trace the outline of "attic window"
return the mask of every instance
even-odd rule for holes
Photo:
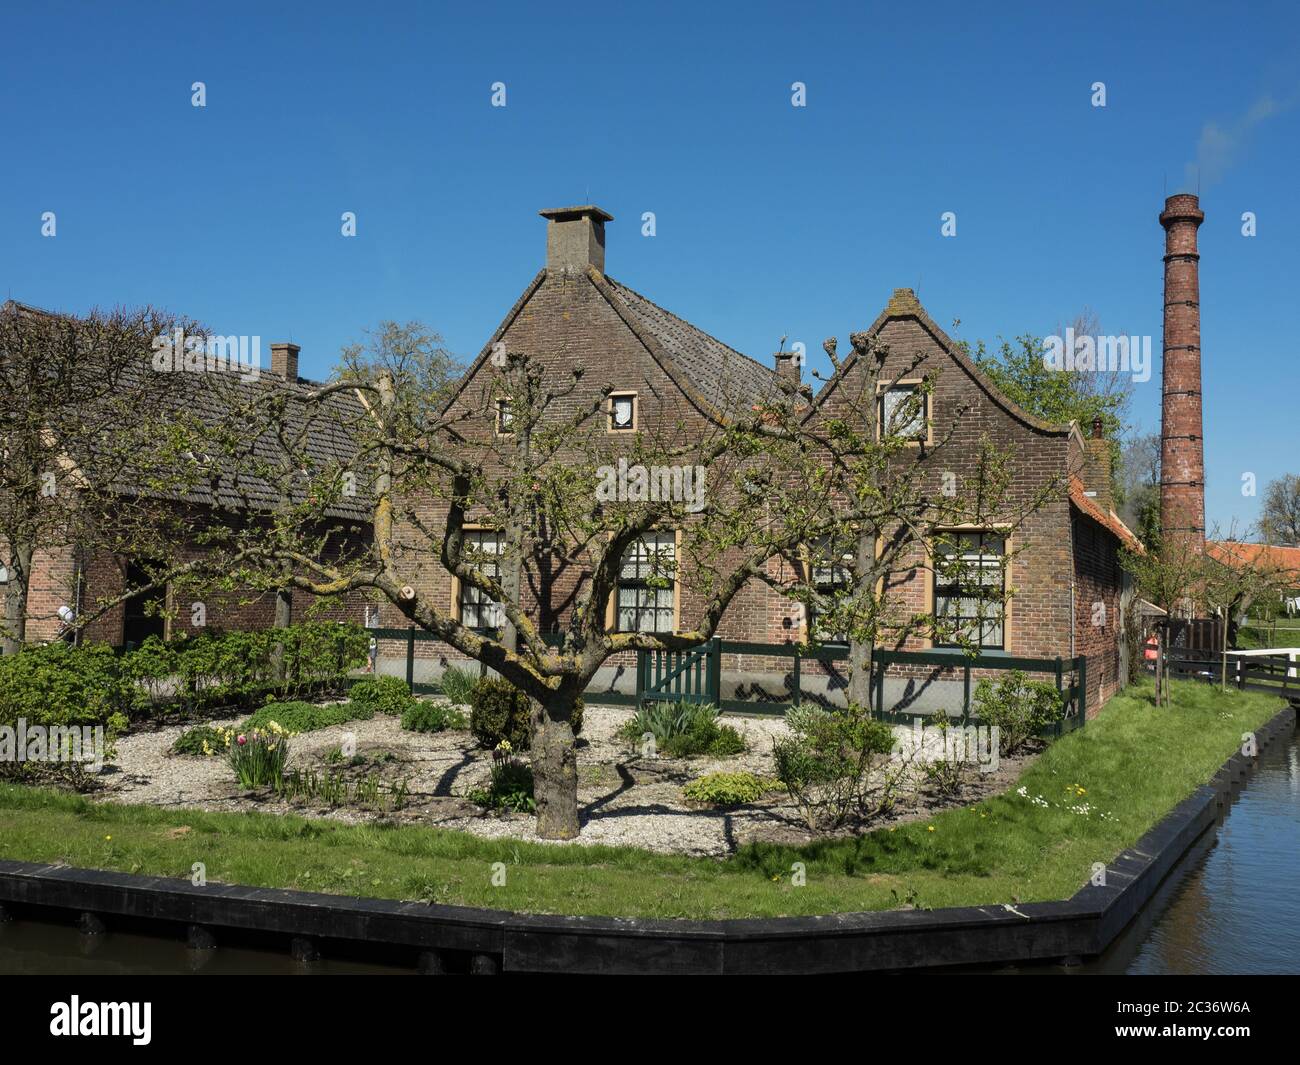
[[[878,414],[881,436],[893,435],[910,441],[925,440],[927,436],[929,417],[929,396],[922,391],[919,383],[900,383],[884,390],[880,393]]]
[[[613,393],[609,398],[609,418],[608,431],[613,432],[635,431],[636,426],[636,393]]]
[[[511,427],[513,417],[508,400],[502,399],[496,401],[496,431],[498,435],[508,435],[513,431]]]

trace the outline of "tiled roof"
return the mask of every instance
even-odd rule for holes
[[[1086,515],[1116,536],[1125,547],[1132,551],[1144,553],[1143,545],[1113,510],[1105,510],[1094,498],[1087,495],[1084,483],[1077,475],[1071,475],[1069,489],[1070,502]]]
[[[1210,556],[1226,564],[1241,563],[1255,565],[1278,572],[1290,573],[1300,576],[1300,546],[1280,546],[1232,541],[1207,541],[1206,550]]]
[[[729,413],[749,408],[759,401],[777,401],[782,395],[776,384],[775,368],[770,368],[737,351],[612,278],[603,277],[606,293],[619,301],[644,339],[650,338],[704,400],[720,412]]]

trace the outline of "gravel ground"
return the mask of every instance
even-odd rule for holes
[[[492,837],[535,839],[532,815],[488,813],[465,798],[467,791],[486,784],[492,754],[477,747],[467,730],[428,734],[403,731],[396,718],[380,716],[296,736],[290,767],[327,769],[327,755],[354,734],[356,753],[366,761],[345,771],[352,780],[372,773],[389,784],[405,779],[410,794],[402,810],[378,811],[352,805],[330,808],[320,802],[287,801],[241,789],[223,758],[172,755],[169,748],[184,728],[180,726],[120,738],[116,762],[106,767],[98,800],[219,811],[292,812],[353,823],[381,820],[432,825]],[[588,706],[578,752],[581,843],[639,847],[661,852],[720,857],[755,839],[799,843],[814,838],[788,797],[779,792],[755,805],[721,811],[687,804],[680,789],[690,780],[715,771],[744,771],[773,776],[772,740],[787,731],[781,718],[725,718],[747,738],[748,751],[730,758],[642,759],[630,753],[615,732],[632,713],[626,708]],[[1022,772],[1025,758],[1004,759],[997,772],[972,776],[960,799],[964,804],[1005,789]],[[873,820],[872,827],[926,817],[935,809],[950,805],[912,787],[891,817]]]

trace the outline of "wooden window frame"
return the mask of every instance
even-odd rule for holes
[[[450,613],[454,620],[464,625],[461,597],[463,583],[457,575],[451,574],[451,584]],[[480,523],[467,523],[462,526],[463,533],[479,533],[490,532],[495,534],[498,539],[498,560],[501,556],[501,531],[490,526]],[[475,628],[471,630],[477,633],[489,633],[494,630]],[[502,609],[502,626],[504,626],[504,611],[498,602],[498,609]],[[498,584],[500,581],[500,574],[498,573]]]
[[[1011,641],[1013,633],[1012,560],[1014,553],[1010,526],[1003,522],[984,525],[971,525],[949,526],[936,530],[936,535],[977,533],[999,535],[1003,540],[1002,647],[979,647],[981,651],[1008,654],[1012,652]],[[929,563],[925,567],[925,600],[931,616],[935,616],[937,605],[936,596],[935,545],[932,540],[928,545]],[[934,639],[934,631],[932,627],[925,639],[926,648],[937,650],[960,650],[956,644],[937,644]]]
[[[632,390],[620,390],[611,393],[607,398],[606,407],[606,433],[612,435],[625,435],[639,431],[639,392]],[[627,428],[615,428],[613,423],[614,407],[614,400],[618,397],[632,397],[632,425]]]
[[[924,378],[908,378],[890,382],[877,381],[876,412],[877,439],[883,439],[885,434],[884,415],[884,396],[892,390],[908,388],[919,391],[926,382]],[[934,444],[934,396],[931,392],[924,395],[924,408],[923,413],[925,433],[905,440],[906,446],[913,447],[929,446]]]
[[[675,634],[681,631],[681,560],[682,528],[676,528],[671,530],[650,530],[644,535],[663,535],[671,531],[674,537],[674,560],[676,568],[673,580],[673,609],[672,628],[670,633],[648,633],[648,635],[662,635]],[[622,581],[622,558],[619,558],[618,575],[606,604],[605,625],[606,632],[611,634],[630,630],[622,630],[618,628],[617,598]]]

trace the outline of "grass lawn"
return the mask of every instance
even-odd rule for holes
[[[1238,648],[1245,650],[1272,647],[1300,647],[1300,619],[1287,618],[1278,620],[1275,627],[1259,625],[1250,625],[1242,626],[1238,633]]]
[[[92,803],[77,795],[17,785],[0,785],[0,855],[9,858],[189,878],[193,862],[203,862],[210,881],[544,912],[703,918],[791,915],[893,908],[908,901],[925,908],[1067,898],[1085,882],[1093,862],[1110,860],[1213,774],[1249,732],[1271,718],[1284,705],[1273,697],[1218,689],[1188,681],[1173,683],[1173,706],[1156,710],[1148,683],[1113,699],[1096,721],[1058,741],[1023,774],[1017,789],[977,805],[938,814],[929,821],[798,847],[751,845],[726,861],[658,855],[639,850],[495,841],[434,828],[355,826],[291,816],[213,813]],[[492,864],[507,865],[506,885],[491,886]],[[791,884],[791,866],[798,862],[806,867],[806,886]]]

